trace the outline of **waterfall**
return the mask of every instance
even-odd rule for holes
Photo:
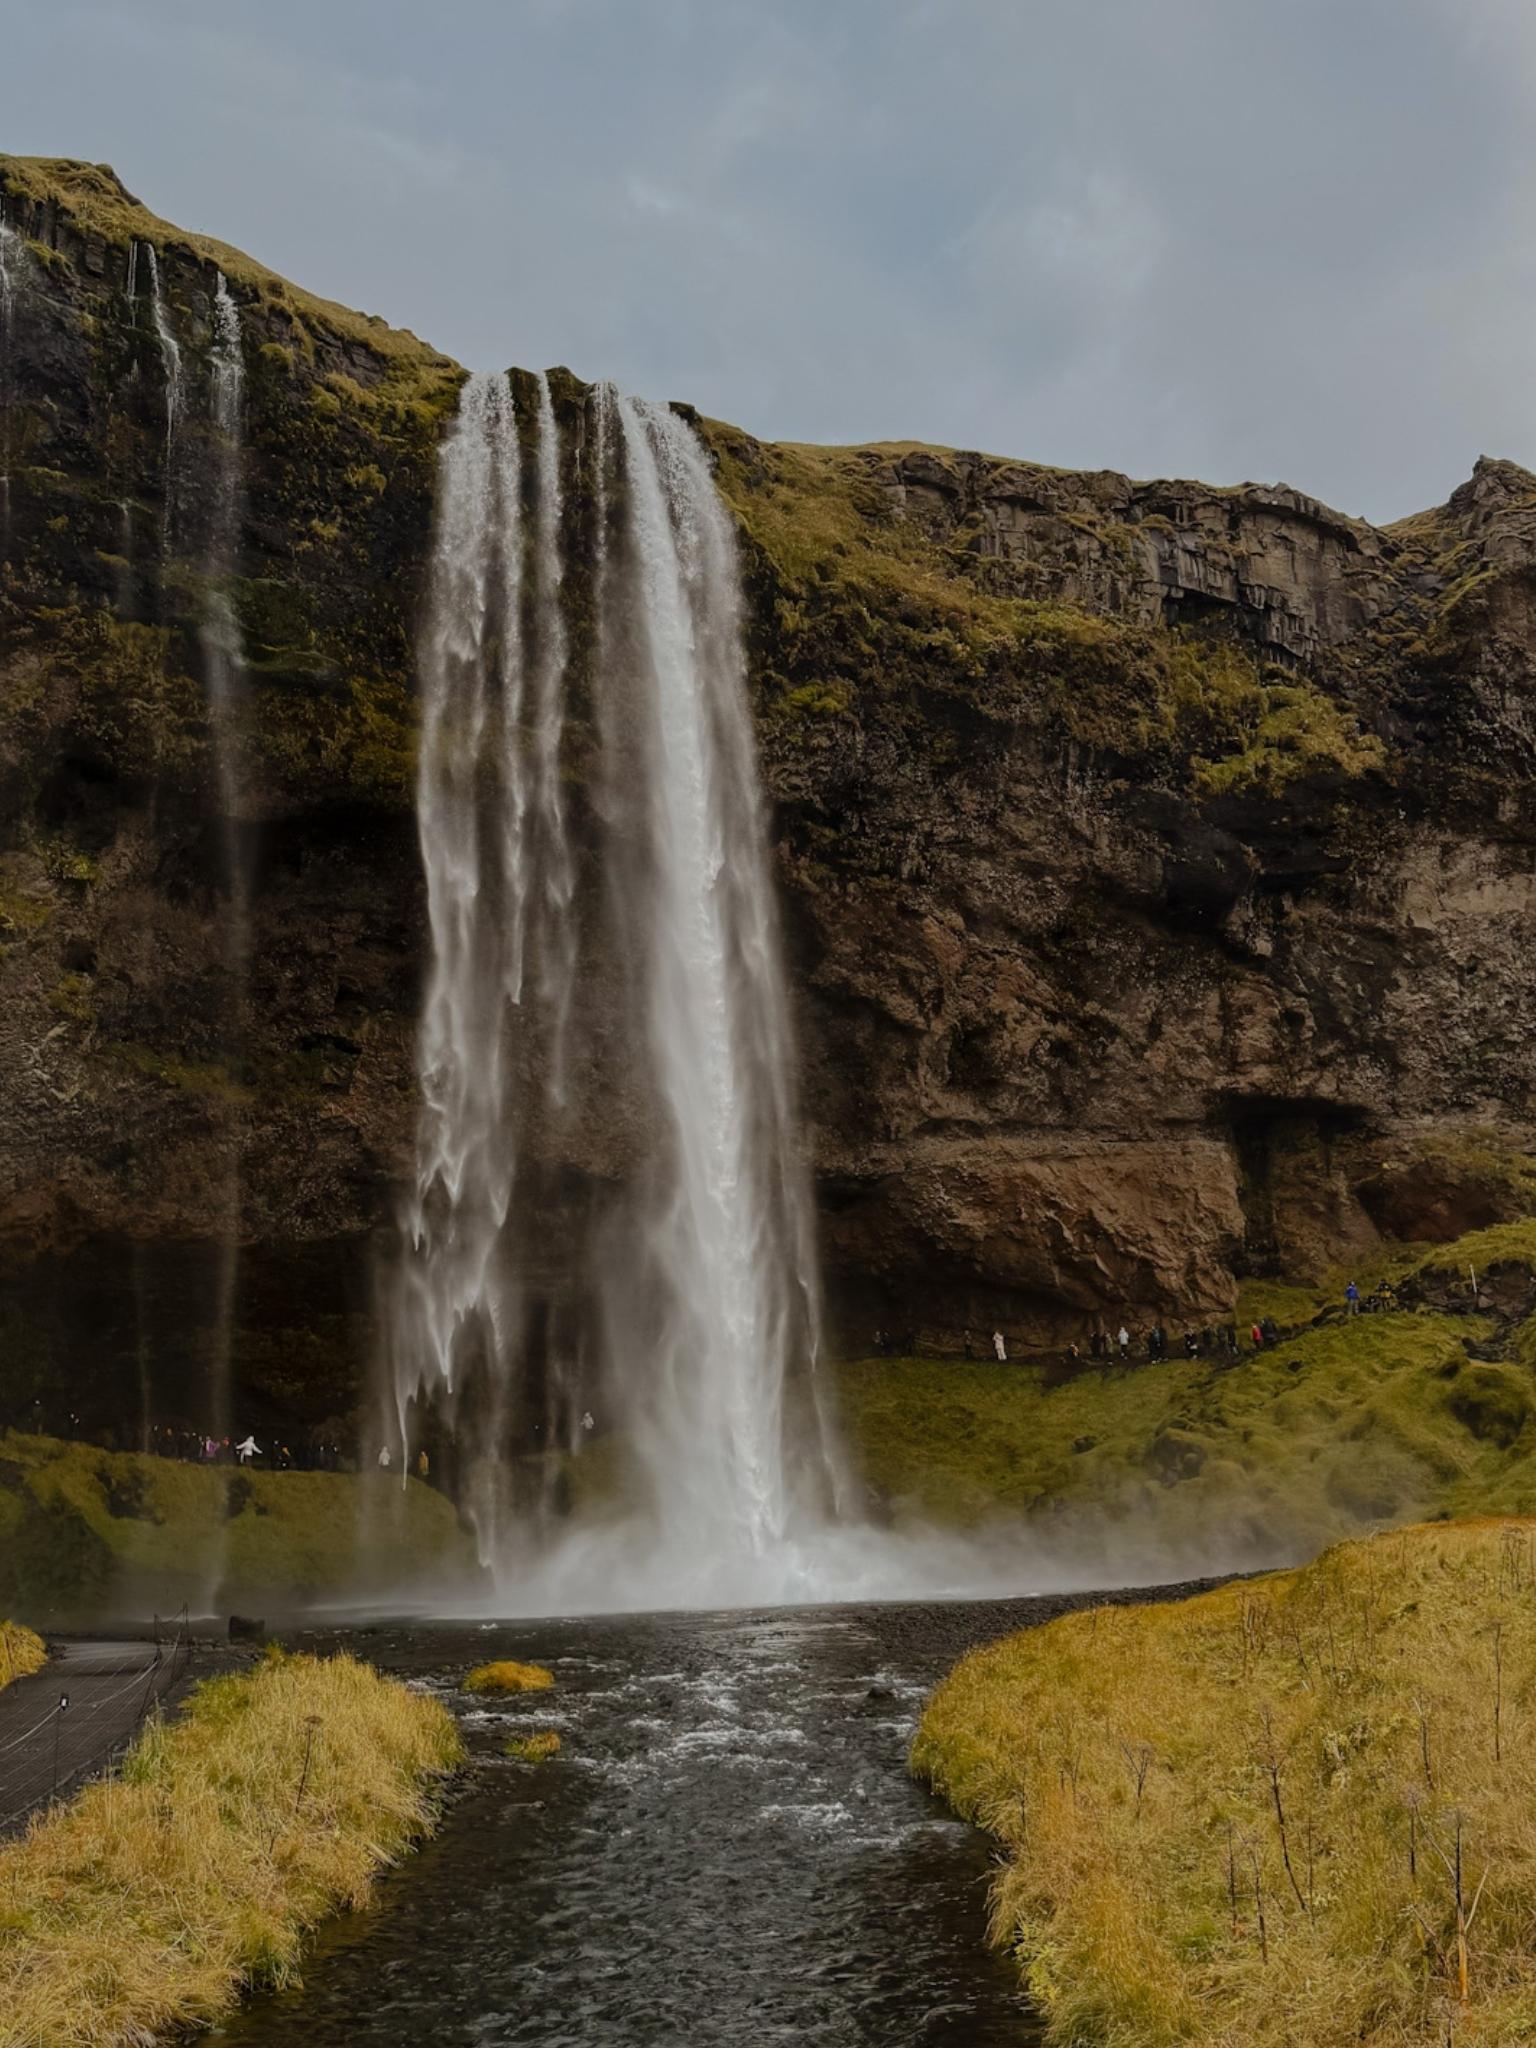
[[[542,1572],[577,1600],[688,1599],[727,1585],[775,1585],[773,1562],[840,1497],[833,1431],[818,1406],[819,1305],[810,1189],[795,1131],[789,1010],[748,701],[735,541],[700,442],[679,416],[600,387],[580,424],[586,504],[567,504],[559,427],[547,377],[520,411],[507,377],[473,376],[441,450],[436,528],[419,658],[422,708],[417,810],[431,940],[418,1044],[419,1126],[388,1317],[383,1440],[404,1462],[433,1427],[492,1569],[523,1590]],[[624,1512],[551,1521],[551,1468],[561,1480],[595,1434],[628,1469]],[[604,1162],[573,1209],[565,1164],[601,1116],[623,1170]],[[576,862],[567,790],[573,749],[582,750],[583,861]],[[578,661],[566,623],[568,602],[592,623]],[[602,958],[582,956],[588,919],[609,931]]]
[[[419,652],[422,709],[417,806],[432,944],[417,1050],[420,1107],[414,1185],[402,1218],[403,1251],[391,1329],[399,1446],[409,1442],[406,1404],[417,1391],[440,1393],[455,1418],[468,1380],[479,1383],[491,1445],[501,1438],[514,1332],[512,1281],[501,1256],[516,1167],[507,1019],[524,995],[528,799],[521,733],[525,690],[522,623],[521,457],[510,388],[504,376],[471,377],[441,454],[436,527],[427,614]],[[498,1537],[498,1461],[494,1454],[475,1461],[464,1486],[488,1556]]]
[[[536,586],[541,626],[534,736],[540,824],[546,845],[541,906],[542,993],[552,1019],[547,1081],[551,1100],[560,1105],[565,1096],[565,1043],[574,959],[571,911],[574,882],[560,780],[560,760],[568,645],[562,607],[564,572],[562,533],[564,509],[557,430],[548,376],[541,372],[537,381],[537,485]]]
[[[207,520],[202,563],[204,586],[200,640],[204,681],[218,791],[225,893],[223,952],[228,985],[224,1027],[229,1045],[243,1048],[249,1036],[250,872],[241,819],[246,714],[243,646],[230,586],[239,566],[242,495],[242,411],[244,375],[240,314],[222,273],[216,271],[209,376],[209,430]],[[227,1434],[238,1294],[243,1172],[239,1111],[231,1110],[215,1287],[212,1404],[215,1435]],[[168,387],[168,409],[173,428],[176,408]],[[167,351],[168,367],[180,357]]]
[[[12,434],[11,411],[15,396],[12,388],[15,310],[25,252],[21,238],[0,213],[0,562],[9,554],[11,515],[10,503]]]
[[[623,454],[641,685],[644,888],[624,879],[666,1140],[633,1219],[638,1268],[618,1283],[627,1323],[649,1303],[652,1353],[633,1414],[643,1459],[665,1482],[664,1518],[679,1538],[701,1529],[733,1548],[760,1553],[785,1540],[791,1507],[785,1451],[785,1391],[797,1363],[813,1387],[820,1339],[810,1196],[792,1122],[787,998],[748,704],[734,536],[696,436],[674,412],[603,392],[600,402],[614,407]],[[819,1428],[812,1437],[823,1460],[827,1438]]]
[[[143,243],[149,273],[152,319],[163,363],[166,422],[164,465],[164,524],[167,535],[171,528],[174,506],[176,441],[182,394],[182,357],[179,343],[170,324],[162,293],[157,249],[153,242]],[[136,277],[131,251],[130,272]],[[131,250],[135,253],[139,245],[134,243]]]
[[[240,632],[229,587],[239,559],[241,504],[242,414],[244,375],[240,315],[222,273],[215,274],[213,338],[209,366],[209,442],[206,534],[203,555],[205,587],[201,636],[205,682],[228,843],[226,847],[236,940],[233,950],[243,956],[245,908],[241,861],[234,833],[240,781],[241,700],[244,663]]]

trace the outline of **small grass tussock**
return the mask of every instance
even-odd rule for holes
[[[453,1718],[442,1706],[351,1659],[269,1659],[248,1674],[217,1679],[200,1686],[181,1722],[149,1727],[114,1778],[89,1787],[73,1803],[34,1823],[26,1838],[0,1850],[0,2006],[5,2039],[57,2048],[119,2048],[219,2016],[252,1984],[279,1985],[295,1979],[303,1934],[326,1914],[362,1901],[376,1872],[397,1860],[433,1824],[433,1787],[462,1754]]]
[[[562,1739],[555,1730],[540,1730],[527,1734],[509,1738],[503,1748],[503,1754],[511,1760],[529,1763],[537,1763],[548,1760],[559,1754],[562,1748]]]
[[[43,1667],[47,1657],[46,1646],[41,1638],[28,1627],[0,1619],[0,1690],[16,1679],[28,1676]]]
[[[1084,1611],[971,1654],[930,1700],[912,1750],[912,1766],[963,1814],[996,1834],[1011,1858],[993,1893],[993,1937],[1017,1957],[1054,2048],[1185,2043],[1185,2048],[1401,2048],[1448,2041],[1498,2048],[1534,2037],[1536,2003],[1536,1521],[1484,1519],[1404,1530],[1335,1547],[1308,1566],[1171,1605]]]
[[[470,1671],[462,1681],[462,1690],[482,1696],[500,1696],[552,1689],[554,1682],[552,1673],[543,1666],[511,1660],[499,1660],[482,1665]]]

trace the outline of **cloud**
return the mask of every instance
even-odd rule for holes
[[[1387,517],[1444,496],[1482,448],[1536,457],[1528,350],[1536,315],[1536,14],[1521,0],[1172,0],[1024,6],[1010,0],[444,0],[430,13],[402,0],[134,0],[54,0],[9,28],[0,125],[8,147],[109,159],[158,211],[234,240],[311,287],[386,314],[473,363],[560,361],[791,438],[919,437],[1065,463],[1233,479],[1283,477],[1352,508]]]

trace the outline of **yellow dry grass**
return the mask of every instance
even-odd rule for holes
[[[1059,2048],[1297,2048],[1504,2047],[1536,2038],[1536,1520],[1485,1520],[1414,1528],[1336,1547],[1308,1566],[1169,1606],[1086,1611],[971,1654],[933,1696],[913,1747],[912,1768],[1003,1842],[1011,1859],[994,1892],[994,1937],[1013,1951]]]
[[[485,1664],[470,1671],[462,1681],[462,1690],[481,1695],[506,1695],[550,1689],[554,1683],[553,1674],[543,1666],[509,1660],[502,1660]]]
[[[38,1671],[46,1661],[46,1649],[42,1639],[30,1629],[15,1623],[0,1620],[0,1690],[16,1679]]]
[[[292,1980],[305,1930],[331,1911],[362,1899],[374,1875],[432,1825],[432,1784],[460,1755],[455,1723],[443,1707],[350,1659],[274,1658],[248,1675],[220,1678],[200,1686],[183,1721],[147,1730],[115,1779],[91,1786],[71,1804],[36,1822],[25,1839],[0,1851],[0,2042],[14,2048],[125,2048],[171,2029],[211,2020],[234,2003],[246,1985]]]
[[[503,1749],[503,1754],[516,1761],[536,1763],[548,1760],[561,1752],[562,1739],[555,1730],[539,1730],[528,1734],[509,1738]]]

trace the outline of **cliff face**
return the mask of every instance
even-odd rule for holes
[[[1445,508],[1379,531],[1285,489],[1134,482],[911,446],[839,451],[769,446],[702,422],[743,535],[760,748],[774,797],[833,1308],[862,1337],[875,1322],[940,1341],[1002,1321],[1017,1336],[1082,1334],[1092,1322],[1219,1314],[1240,1270],[1303,1270],[1378,1233],[1446,1236],[1517,1208],[1536,1111],[1536,1058],[1527,1024],[1536,987],[1536,478],[1486,460]],[[435,448],[461,373],[414,338],[306,296],[237,254],[155,221],[103,169],[0,158],[0,213],[12,232],[0,331],[0,1233],[12,1406],[68,1376],[93,1401],[152,1368],[174,1402],[213,1340],[213,1240],[235,1228],[244,1247],[236,1360],[252,1397],[317,1418],[345,1407],[368,1341],[371,1269],[415,1122],[411,1055],[424,919],[411,803],[412,631],[429,540]],[[241,564],[233,593],[250,665],[233,805],[221,795],[205,705],[212,293],[222,270],[240,308],[245,379]],[[232,979],[226,869],[231,831],[254,872],[249,986]],[[555,378],[574,502],[580,505],[584,386]],[[175,419],[142,249],[152,242],[181,380]],[[623,1142],[593,1119],[580,1174],[621,1172]]]

